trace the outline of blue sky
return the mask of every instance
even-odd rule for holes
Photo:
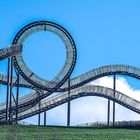
[[[112,1],[106,0],[66,0],[26,0],[22,1],[16,0],[0,0],[0,15],[1,19],[0,26],[0,48],[4,48],[11,44],[14,37],[20,28],[31,22],[38,20],[47,20],[55,22],[59,24],[68,30],[72,36],[76,44],[77,50],[77,62],[75,68],[73,72],[72,77],[74,77],[97,67],[110,64],[128,64],[134,66],[140,67],[139,57],[140,47],[140,38],[139,40],[140,32],[140,0],[131,1],[133,0],[116,0]],[[24,45],[23,57],[28,66],[39,75],[45,78],[50,79],[60,70],[64,63],[65,57],[65,49],[62,41],[55,34],[49,33],[37,33],[28,38]],[[125,76],[124,78],[128,80],[126,81],[135,89],[139,89],[139,81]],[[1,62],[1,71],[5,72],[6,62]],[[65,111],[66,116],[66,105],[63,105],[61,109]],[[75,101],[80,102],[79,104],[83,102],[81,98]],[[49,118],[50,123],[53,123],[53,120],[54,119]],[[40,52],[39,56],[37,59],[38,52]],[[93,119],[94,121],[99,119]],[[103,101],[98,101],[101,103]],[[54,122],[56,124],[59,122]],[[55,111],[51,111],[55,113]]]

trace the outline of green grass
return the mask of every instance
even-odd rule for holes
[[[139,140],[140,138],[140,130],[138,129],[133,129],[115,128],[87,128],[65,127],[47,127],[39,126],[41,127],[35,126],[9,126],[3,125],[5,126],[0,126],[0,140]]]

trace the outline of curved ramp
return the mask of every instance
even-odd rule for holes
[[[139,79],[140,79],[140,68],[138,68],[133,66],[118,64],[114,65],[109,65],[100,67],[92,70],[83,74],[72,79],[71,79],[70,83],[71,87],[71,89],[77,88],[92,81],[102,77],[111,75],[115,74],[126,75]],[[34,88],[33,86],[24,79],[22,78],[20,78],[19,85],[22,87]],[[2,84],[6,84],[7,82],[7,76],[1,73],[0,74],[0,83]],[[57,91],[59,92],[63,92],[67,90],[68,88],[68,86],[66,82],[65,84],[60,87]],[[16,80],[16,79],[14,76],[13,81],[14,84]],[[16,84],[15,85],[16,87]]]
[[[5,59],[13,56],[19,53],[21,53],[22,49],[22,45],[12,45],[6,48],[0,49],[0,61],[1,61]]]
[[[65,93],[45,99],[46,100],[41,101],[41,107],[39,111],[39,106],[37,105],[23,112],[19,113],[18,120],[24,119],[35,115],[39,113],[53,108],[65,103],[69,100],[73,100],[77,98],[88,96],[97,96],[106,98],[116,102],[117,103],[137,113],[140,113],[140,102],[118,91],[116,91],[115,96],[114,98],[114,91],[112,89],[100,86],[94,86],[90,85],[88,86],[84,86],[82,87],[71,91],[70,96],[68,96],[68,93]],[[13,116],[13,121],[15,120],[15,116]]]
[[[102,77],[114,74],[122,74],[130,76],[135,78],[140,79],[140,69],[138,68],[126,65],[108,65],[110,66],[105,66],[95,69],[84,74],[82,74],[82,75],[72,79],[70,83],[71,85],[71,89],[74,89],[79,87],[92,81]],[[41,98],[38,98],[38,91],[24,96],[19,99],[19,110],[21,107],[23,111],[28,109],[38,103],[39,100],[44,98],[51,94],[50,93],[45,91],[40,91]],[[57,90],[63,91],[67,90],[68,85],[67,82],[59,89]],[[0,113],[1,113],[5,112],[4,105],[1,104],[1,108]],[[23,82],[26,81],[22,78],[21,77],[20,82]],[[15,106],[13,102],[13,109],[15,109]],[[7,79],[5,78],[4,78],[2,79]]]

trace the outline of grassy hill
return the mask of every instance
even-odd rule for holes
[[[82,127],[84,128],[78,127],[47,127],[39,126],[41,127],[35,126],[7,126],[3,125],[5,126],[0,126],[0,140],[139,140],[140,138],[140,129],[136,129],[132,128],[133,129],[117,128],[88,128]]]

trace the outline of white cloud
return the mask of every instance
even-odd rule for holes
[[[91,97],[85,97],[77,99],[72,101],[71,116],[71,124],[74,125],[82,123],[97,121],[104,121],[106,120],[107,112],[106,106],[107,104],[106,99],[98,97],[93,97],[89,96]]]
[[[136,90],[134,89],[128,84],[127,80],[122,77],[117,77],[116,80],[116,90],[121,92],[125,94],[130,97],[131,97],[139,101],[140,101],[140,90]],[[113,77],[105,77],[101,78],[95,81],[91,82],[91,84],[96,85],[104,86],[106,87],[113,88]]]

